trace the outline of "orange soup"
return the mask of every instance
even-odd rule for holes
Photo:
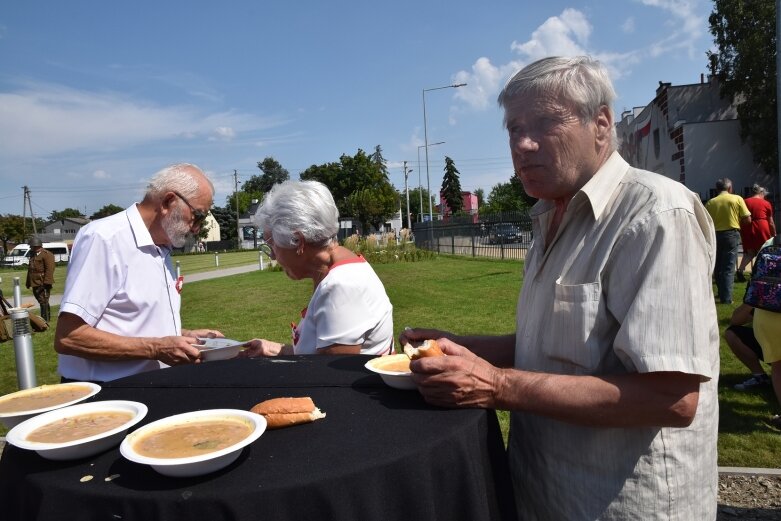
[[[248,436],[252,431],[252,427],[243,421],[223,418],[204,420],[161,428],[141,436],[133,445],[134,450],[142,456],[158,458],[180,458],[196,456],[217,451],[235,444]]]
[[[93,389],[84,385],[54,385],[52,386],[44,386],[26,392],[16,393],[0,399],[0,414],[5,414],[35,410],[46,408],[70,402],[87,396]]]
[[[388,362],[383,361],[375,363],[375,367],[382,370],[387,371],[406,372],[410,372],[410,359],[405,357],[387,361]]]
[[[28,441],[46,443],[62,443],[85,438],[109,431],[126,423],[134,417],[133,413],[122,411],[104,411],[100,412],[89,413],[71,417],[66,417],[33,430],[26,438]]]

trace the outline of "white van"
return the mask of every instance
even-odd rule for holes
[[[23,243],[18,245],[2,260],[2,265],[6,267],[28,265],[30,257],[32,254],[29,244]],[[51,252],[55,258],[55,262],[69,262],[69,250],[67,244],[63,242],[55,242],[49,243],[43,242],[43,248]]]

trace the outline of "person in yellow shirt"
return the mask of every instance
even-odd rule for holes
[[[718,195],[707,202],[705,206],[713,221],[716,232],[717,247],[714,274],[718,292],[718,299],[723,305],[732,303],[734,279],[736,270],[737,253],[740,242],[740,225],[751,223],[751,214],[747,207],[743,198],[732,193],[732,183],[730,179],[724,178],[716,181],[716,188]]]

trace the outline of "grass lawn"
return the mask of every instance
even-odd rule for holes
[[[433,261],[374,265],[375,270],[383,281],[394,307],[394,325],[397,336],[405,326],[429,326],[464,333],[485,333],[504,334],[514,331],[516,301],[521,283],[522,264],[517,261],[454,258],[442,256]],[[227,337],[242,340],[261,337],[281,342],[289,341],[291,320],[297,320],[299,312],[307,303],[312,290],[311,281],[291,281],[280,271],[255,272],[186,284],[183,293],[182,321],[186,328],[211,327],[220,329]],[[747,377],[747,372],[722,340],[721,351],[719,465],[728,466],[781,468],[781,434],[764,425],[763,420],[779,409],[771,389],[754,393],[736,392],[732,386]],[[39,384],[58,382],[52,330],[34,335],[35,359]],[[13,342],[0,344],[0,395],[17,390]],[[183,274],[213,269],[213,254],[179,256]],[[220,254],[220,268],[257,262],[257,252]],[[718,305],[720,327],[723,331],[735,306]],[[6,287],[6,274],[1,272],[5,297],[10,294]],[[737,284],[735,295],[742,294],[742,284]],[[233,255],[243,256],[234,263]]]

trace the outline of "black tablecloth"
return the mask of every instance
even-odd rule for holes
[[[238,460],[221,471],[199,477],[177,478],[162,476],[149,467],[124,460],[117,447],[88,459],[60,462],[45,460],[35,453],[6,445],[0,464],[0,519],[25,520],[99,519],[104,520],[262,520],[455,520],[474,521],[512,518],[514,509],[504,450],[495,414],[491,411],[442,409],[428,406],[417,392],[392,389],[363,367],[369,356],[321,356],[238,359],[165,369],[109,382],[92,400],[126,399],[144,402],[150,410],[140,425],[174,414],[200,409],[231,408],[247,410],[264,399],[285,396],[310,396],[327,417],[314,423],[269,431],[243,450]]]

